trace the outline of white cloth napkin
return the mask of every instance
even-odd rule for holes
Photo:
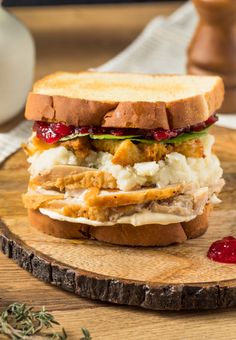
[[[191,2],[182,6],[173,14],[167,18],[161,17],[154,18],[145,28],[141,34],[123,51],[115,57],[97,69],[101,71],[111,71],[149,73],[185,73],[186,57],[186,50],[197,23],[197,16],[194,8]],[[25,121],[9,132],[4,133],[0,133],[0,163],[19,148],[21,143],[28,138],[31,133],[30,129],[31,123]],[[218,125],[230,128],[236,129],[236,115],[220,115],[220,119]]]
[[[9,131],[4,133],[0,133],[0,164],[9,156],[17,150],[21,145],[30,135],[31,134],[31,130],[32,122],[28,121],[23,121],[13,129]]]
[[[174,14],[166,18],[160,17],[154,18],[144,29],[138,37],[123,51],[115,57],[100,67],[99,70],[104,71],[120,71],[148,73],[185,73],[186,55],[186,49],[193,33],[197,22],[197,16],[193,6],[190,2],[180,7]]]

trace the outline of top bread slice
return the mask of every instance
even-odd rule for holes
[[[96,126],[120,128],[130,128],[153,129],[159,128],[166,129],[180,128],[199,123],[206,120],[221,107],[224,96],[224,87],[222,79],[216,76],[165,75],[153,75],[126,73],[105,73],[88,71],[79,73],[65,73],[59,72],[48,76],[36,82],[32,92],[29,94],[26,105],[25,117],[30,120],[61,121],[71,125],[80,126]]]

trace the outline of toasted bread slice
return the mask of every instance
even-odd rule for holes
[[[204,121],[222,105],[224,94],[224,88],[222,78],[215,76],[160,75],[129,74],[115,73],[82,72],[80,73],[55,73],[40,80],[34,85],[33,92],[28,95],[25,115],[28,120],[41,120],[62,121],[77,126],[92,126],[152,129],[158,128],[169,129],[185,127]]]
[[[165,225],[155,224],[148,224],[136,227],[130,224],[121,224],[113,225],[112,227],[108,226],[95,227],[87,224],[74,223],[52,219],[36,210],[29,209],[28,212],[30,225],[31,225],[42,232],[56,237],[69,239],[76,238],[87,238],[121,245],[140,246],[166,246],[175,243],[181,243],[189,239],[198,237],[206,231],[208,226],[208,218],[211,207],[210,205],[206,205],[202,215],[197,216],[196,218],[187,222],[177,223]]]

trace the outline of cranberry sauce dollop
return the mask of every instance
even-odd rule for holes
[[[69,125],[69,126],[62,122],[54,122],[36,121],[33,127],[33,131],[35,131],[38,138],[48,143],[56,143],[62,138],[71,134],[110,134],[116,136],[123,136],[136,135],[143,138],[148,139],[153,139],[157,141],[161,141],[176,137],[184,133],[191,132],[198,132],[206,128],[215,123],[218,119],[216,115],[213,115],[205,121],[188,127],[170,130],[159,129],[147,130],[143,129],[127,128],[111,128],[95,127],[87,126],[77,127]]]
[[[218,240],[213,243],[212,244],[209,249],[207,254],[208,258],[209,258],[214,261],[224,263],[235,263],[236,265],[236,240],[233,236],[229,236],[222,239],[223,240]]]

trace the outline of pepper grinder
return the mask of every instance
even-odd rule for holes
[[[198,25],[189,47],[188,50],[188,62],[187,67],[188,73],[198,75],[211,75],[216,74],[221,76],[224,80],[226,93],[225,94],[225,99],[221,111],[225,113],[236,113],[236,0],[192,0],[200,17]]]

